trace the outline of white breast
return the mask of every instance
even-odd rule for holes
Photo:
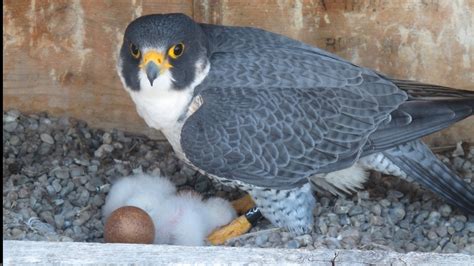
[[[193,92],[193,88],[186,88],[181,90],[177,90],[173,88],[171,73],[168,71],[159,76],[154,82],[152,87],[150,84],[145,73],[139,71],[139,76],[141,89],[138,91],[130,91],[131,96],[136,105],[137,110],[140,115],[150,127],[160,130],[168,130],[172,128],[178,119],[187,107],[192,97]]]

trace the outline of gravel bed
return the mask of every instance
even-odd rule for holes
[[[167,176],[181,189],[193,189],[207,196],[219,196],[232,200],[244,195],[240,191],[212,183],[209,179],[186,166],[174,157],[171,147],[167,142],[152,140],[140,135],[125,133],[117,130],[107,131],[89,128],[85,122],[65,117],[51,117],[45,113],[24,115],[14,109],[3,114],[3,239],[32,240],[103,242],[103,220],[101,216],[101,208],[111,184],[119,177],[142,172]],[[435,195],[416,185],[394,177],[377,175],[373,173],[366,185],[366,190],[343,197],[335,197],[325,192],[317,192],[317,206],[315,210],[315,226],[312,234],[295,236],[283,230],[275,228],[264,219],[247,234],[227,242],[228,246],[295,248],[313,249],[324,248],[375,250],[412,251],[474,254],[474,217],[465,215],[446,204]],[[468,182],[474,185],[474,144],[464,144],[439,150],[440,158],[455,169]]]

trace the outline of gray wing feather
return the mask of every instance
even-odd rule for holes
[[[376,80],[381,80],[374,72],[354,65],[346,61],[319,49],[277,34],[254,28],[238,27],[227,27],[211,25],[203,25],[204,30],[208,36],[211,47],[211,70],[202,85],[197,88],[196,93],[205,88],[215,86],[220,87],[224,84],[229,87],[240,87],[257,88],[270,86],[276,88],[302,88],[325,87],[338,87],[361,84],[365,76],[366,80],[372,78]]]
[[[406,142],[412,141],[445,128],[456,122],[461,120],[473,114],[474,110],[474,98],[453,98],[449,99],[443,99],[428,101],[420,100],[408,101],[404,103],[396,110],[390,114],[386,121],[384,121],[370,137],[364,148],[364,154],[381,151]]]
[[[285,189],[295,187],[307,182],[306,177],[317,173],[320,168],[329,165],[336,165],[340,169],[350,166],[358,157],[368,137],[382,121],[406,99],[406,94],[391,83],[369,70],[358,67],[320,50],[282,36],[256,29],[209,26],[204,26],[212,44],[211,69],[203,83],[195,89],[195,94],[202,96],[203,104],[186,122],[182,129],[181,142],[186,157],[193,164],[211,174],[230,179],[234,179],[258,186]]]
[[[443,197],[450,203],[474,215],[474,189],[473,185],[466,183],[440,161],[435,156],[421,141],[415,141],[389,149],[383,152],[386,157],[408,175],[425,186]]]
[[[396,85],[401,89],[407,92],[410,100],[438,100],[443,99],[464,98],[474,98],[474,92],[452,88],[436,85],[423,83],[415,81],[407,80],[402,80],[392,79],[388,78]]]

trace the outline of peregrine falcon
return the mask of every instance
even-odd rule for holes
[[[160,130],[171,144],[177,156],[195,169],[224,184],[240,188],[248,192],[263,215],[275,225],[299,234],[311,231],[313,224],[313,209],[316,200],[312,192],[313,187],[320,187],[336,194],[356,190],[366,179],[366,171],[374,170],[420,183],[466,213],[474,213],[474,188],[437,159],[419,138],[444,128],[473,114],[474,104],[474,93],[410,81],[393,79],[373,70],[353,64],[333,54],[287,37],[257,28],[224,26],[198,23],[183,14],[158,14],[139,17],[127,26],[119,55],[117,68],[121,81],[135,103],[138,113],[150,127]]]

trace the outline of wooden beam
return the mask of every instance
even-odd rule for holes
[[[134,263],[138,265],[145,264],[159,265],[166,264],[240,264],[277,265],[286,264],[337,265],[361,265],[374,264],[381,265],[474,265],[474,256],[461,254],[417,253],[411,252],[406,254],[386,251],[334,250],[324,249],[311,250],[299,249],[242,248],[216,246],[208,247],[194,247],[159,245],[113,244],[68,242],[49,242],[15,241],[3,240],[3,258],[5,265],[43,264],[126,264]]]

